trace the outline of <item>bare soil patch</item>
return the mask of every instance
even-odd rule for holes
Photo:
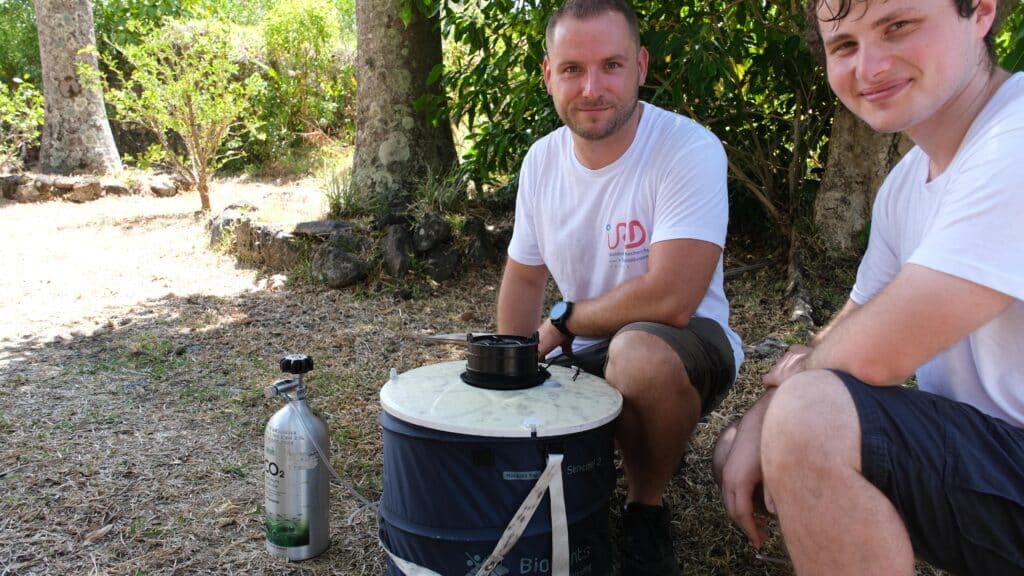
[[[281,403],[262,399],[262,389],[280,376],[276,361],[287,352],[309,353],[317,364],[309,379],[312,403],[331,425],[333,466],[371,500],[380,497],[381,474],[378,391],[392,367],[405,371],[424,364],[460,358],[459,348],[428,345],[415,337],[426,333],[491,330],[500,267],[471,271],[412,300],[399,300],[387,286],[331,291],[300,285],[277,287],[256,271],[238,267],[231,258],[211,251],[203,217],[194,214],[199,200],[191,194],[176,198],[114,198],[83,204],[0,205],[0,319],[0,575],[103,574],[382,574],[383,562],[373,513],[358,513],[357,498],[336,485],[331,492],[332,544],[324,556],[295,565],[274,561],[264,551],[262,449],[263,425]],[[789,574],[778,538],[761,553],[751,549],[723,512],[708,468],[713,440],[759,393],[758,377],[770,360],[749,360],[731,397],[701,427],[667,498],[675,513],[676,550],[688,574]],[[728,282],[736,326],[747,342],[758,342],[771,334],[785,337],[783,273],[764,267]],[[223,183],[214,189],[215,211],[238,200],[279,212],[277,218],[309,219],[321,212],[320,198],[309,183],[280,188]],[[734,266],[757,260],[755,248],[739,246]],[[612,509],[621,505],[621,485]]]

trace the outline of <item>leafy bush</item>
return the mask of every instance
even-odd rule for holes
[[[306,142],[316,143],[327,137],[351,131],[354,113],[355,73],[350,51],[344,49],[344,32],[337,5],[328,0],[287,0],[277,4],[267,13],[260,26],[262,41],[268,66],[265,70],[268,82],[268,88],[259,104],[268,136],[259,155],[261,160],[281,156],[283,149]]]
[[[135,45],[141,43],[146,33],[161,26],[167,19],[186,19],[192,16],[193,10],[198,4],[198,0],[96,0],[93,8],[95,32],[97,42],[101,47]]]
[[[17,78],[13,81],[16,87],[12,90],[0,82],[0,167],[10,165],[16,158],[22,147],[33,143],[39,136],[44,117],[44,103],[42,95],[28,82]]]
[[[766,3],[754,0],[710,2],[689,0],[667,3],[651,0],[635,0],[645,43],[650,52],[650,68],[641,97],[659,106],[685,114],[705,124],[722,139],[729,153],[731,188],[750,221],[769,221],[781,235],[788,235],[804,202],[804,180],[810,177],[826,141],[834,101],[803,40],[804,22],[800,4]],[[451,97],[453,118],[468,132],[465,161],[477,179],[514,174],[531,142],[561,124],[542,84],[541,66],[544,55],[544,30],[549,16],[560,0],[466,0],[462,9],[444,14],[446,38],[462,48],[452,52],[443,77]]]
[[[1000,65],[1009,70],[1014,71],[1024,70],[1024,3],[1017,2],[1010,11],[996,40],[996,50],[1000,58]]]
[[[117,83],[105,89],[106,97],[121,120],[142,126],[154,134],[159,144],[154,148],[158,158],[199,189],[203,210],[209,210],[208,180],[223,163],[239,154],[237,134],[244,127],[252,128],[255,112],[249,103],[262,88],[262,80],[256,73],[240,79],[238,66],[232,55],[233,26],[214,20],[182,22],[172,20],[165,26],[146,35],[140,44],[119,47],[132,69],[130,77],[114,67]]]
[[[0,36],[0,78],[26,78],[38,84],[41,79],[38,38],[35,26],[34,10],[32,0],[0,0],[0,20],[3,24],[3,32]]]

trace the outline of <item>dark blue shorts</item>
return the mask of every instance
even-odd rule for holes
[[[891,500],[905,523],[917,555],[938,567],[956,574],[998,575],[1024,574],[1024,430],[987,415],[966,404],[910,388],[869,386],[847,374],[837,372],[852,396],[858,412],[862,433],[862,474]]]

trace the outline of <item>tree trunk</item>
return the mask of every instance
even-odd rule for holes
[[[878,189],[891,169],[913,144],[909,138],[901,134],[883,134],[877,132],[842,106],[838,106],[834,116],[826,166],[821,188],[815,201],[814,218],[818,228],[818,235],[828,250],[848,256],[863,248],[859,239],[866,230],[870,219],[871,206]]]
[[[105,173],[121,169],[121,165],[99,89],[89,88],[77,72],[78,63],[83,63],[98,69],[98,62],[95,52],[82,52],[88,47],[96,47],[91,0],[34,0],[40,52],[45,104],[45,116],[40,149],[40,171],[47,173],[69,174],[77,172],[92,173]]]
[[[357,190],[393,209],[407,206],[415,184],[426,177],[428,170],[436,174],[449,169],[456,161],[450,122],[446,113],[434,124],[425,111],[416,109],[415,104],[422,96],[443,97],[440,83],[428,84],[427,80],[432,68],[442,63],[441,35],[436,18],[428,18],[414,8],[411,22],[407,27],[400,18],[404,0],[358,0],[356,5],[357,25],[357,126],[353,174]]]

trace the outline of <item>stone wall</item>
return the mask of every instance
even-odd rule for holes
[[[79,203],[94,200],[104,196],[145,195],[161,197],[175,196],[185,187],[182,183],[168,176],[158,175],[133,176],[129,183],[123,180],[112,177],[78,176],[61,176],[25,173],[0,175],[0,198],[16,202],[38,202],[56,200],[62,200]]]
[[[259,267],[269,272],[289,272],[308,262],[310,278],[332,288],[341,288],[363,282],[375,268],[394,278],[403,278],[412,273],[413,261],[421,262],[416,271],[436,282],[442,282],[457,275],[462,266],[483,265],[500,262],[509,238],[507,231],[496,231],[478,217],[468,217],[459,234],[454,234],[448,221],[434,214],[427,214],[414,224],[392,224],[379,228],[365,228],[344,220],[323,220],[300,223],[289,230],[250,219],[256,207],[245,205],[232,205],[210,221],[210,246],[228,249],[241,262]]]

